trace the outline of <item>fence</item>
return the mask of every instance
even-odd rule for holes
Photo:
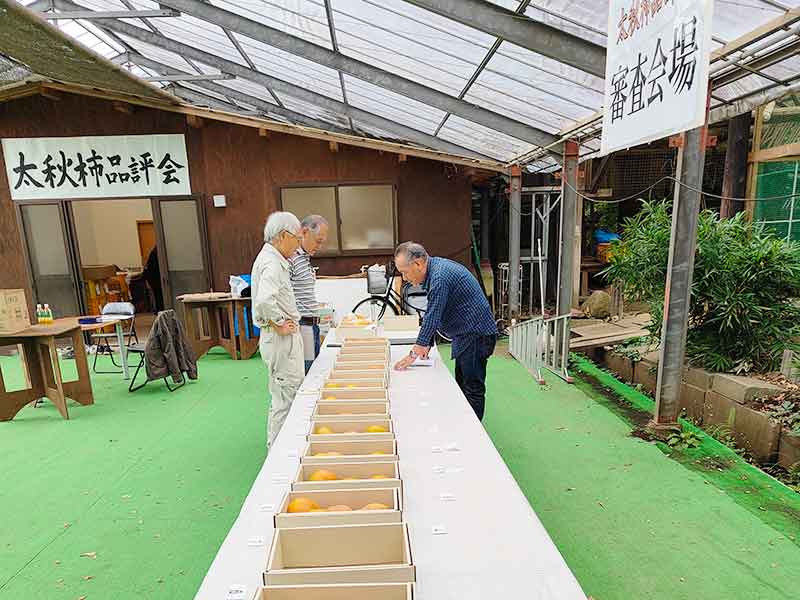
[[[544,384],[543,370],[547,369],[569,383],[573,383],[568,371],[569,345],[570,339],[570,315],[547,319],[537,318],[513,324],[509,330],[509,347],[511,355],[525,366],[540,384]]]

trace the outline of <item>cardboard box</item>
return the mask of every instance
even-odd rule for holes
[[[342,347],[372,347],[381,346],[390,347],[390,340],[385,337],[374,337],[370,338],[359,338],[349,339],[342,342]]]
[[[324,384],[335,383],[341,388],[355,387],[360,388],[387,388],[389,384],[389,371],[376,371],[347,370],[341,371],[334,369],[329,374]]]
[[[321,401],[317,403],[311,418],[315,420],[321,419],[349,421],[352,417],[374,418],[389,417],[389,402],[357,401]]]
[[[332,463],[323,465],[302,463],[296,472],[291,491],[354,489],[402,488],[398,463],[394,461],[373,462],[360,463],[350,462]],[[308,481],[309,477],[318,470],[332,471],[339,479],[319,481]],[[376,475],[381,475],[386,478],[372,479]]]
[[[345,344],[340,349],[338,354],[340,357],[344,357],[354,355],[363,355],[381,359],[388,359],[390,356],[390,347],[384,344],[380,345],[355,345]]]
[[[308,436],[309,441],[332,441],[336,440],[347,441],[370,440],[389,440],[394,439],[392,421],[388,417],[380,418],[365,417],[354,417],[349,420],[332,420],[323,418],[319,420],[311,419]],[[367,428],[374,425],[384,428],[386,432],[367,432]],[[316,433],[319,427],[327,427],[334,433],[326,434]]]
[[[354,463],[398,461],[396,445],[394,440],[377,441],[372,439],[365,441],[314,441],[307,444],[301,459],[302,464],[321,465],[336,463]],[[318,454],[334,452],[339,454],[332,456],[322,456]]]
[[[408,534],[405,524],[391,524],[319,527],[278,529],[273,537],[268,557],[264,579],[265,585],[353,583],[412,583],[415,579]]]
[[[367,363],[376,363],[387,367],[389,363],[389,356],[382,354],[374,354],[366,352],[360,352],[342,353],[340,352],[337,357],[336,362],[337,365],[341,363],[358,363],[362,362]]]
[[[369,338],[377,338],[377,329],[373,326],[362,326],[341,324],[336,329],[336,340],[345,341],[352,339]]]
[[[268,586],[258,590],[253,600],[413,600],[413,583],[406,584],[360,584],[277,586]]]
[[[337,361],[334,366],[334,370],[343,371],[376,371],[381,372],[389,370],[389,363],[387,362],[342,361]]]
[[[384,388],[350,388],[324,389],[320,390],[320,401],[324,401],[329,402],[347,400],[381,401],[385,402],[389,402],[388,391]]]
[[[395,488],[379,488],[375,489],[344,489],[325,491],[293,491],[286,494],[274,518],[275,528],[309,527],[341,525],[357,525],[402,522],[402,509],[399,490]],[[351,506],[351,511],[288,513],[287,508],[290,502],[297,497],[307,498],[314,501],[322,508],[339,505]],[[385,510],[362,510],[361,508],[372,503],[379,503],[390,507]]]
[[[344,390],[355,390],[359,389],[364,390],[372,390],[381,391],[386,389],[386,387],[381,380],[376,380],[363,380],[359,382],[358,380],[350,380],[328,381],[322,386],[321,391],[324,392]]]
[[[2,289],[0,292],[0,333],[14,333],[28,328],[31,324],[29,311],[24,289]]]
[[[418,331],[420,328],[420,321],[418,316],[414,315],[403,315],[399,316],[387,315],[381,321],[384,331]]]

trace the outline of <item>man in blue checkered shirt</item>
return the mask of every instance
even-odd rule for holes
[[[485,404],[485,385],[487,361],[494,351],[497,337],[497,327],[486,297],[474,275],[459,263],[440,257],[430,257],[422,245],[412,242],[406,242],[397,247],[394,258],[396,267],[405,280],[415,285],[423,285],[427,293],[428,303],[422,326],[416,342],[409,355],[398,362],[395,368],[402,370],[408,368],[419,357],[426,359],[438,329],[452,339],[452,356],[456,362],[455,379],[480,421],[483,417]]]

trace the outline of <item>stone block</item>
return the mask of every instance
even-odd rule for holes
[[[705,398],[703,404],[703,425],[723,425],[728,426],[732,431],[735,425],[735,411],[738,404],[733,400],[714,391],[706,391]]]
[[[605,362],[607,368],[611,371],[616,374],[618,379],[625,382],[631,382],[633,379],[633,363],[629,358],[612,352],[606,353]]]
[[[712,389],[712,386],[715,374],[700,368],[687,367],[684,369],[683,380],[687,383],[697,388],[705,390]]]
[[[681,387],[681,391],[679,401],[679,407],[683,412],[685,417],[699,424],[703,422],[703,414],[706,392],[707,391],[684,382]]]
[[[641,384],[643,390],[651,395],[655,395],[655,391],[657,386],[657,365],[649,361],[643,360],[638,362],[634,363],[633,370],[633,379],[634,383]]]
[[[793,435],[787,430],[782,430],[780,438],[778,463],[784,468],[788,470],[794,465],[800,464],[800,435]]]
[[[780,393],[785,390],[779,386],[760,380],[754,378],[725,374],[715,374],[711,390],[732,399],[741,404],[746,404],[759,397],[768,397]]]
[[[733,430],[733,436],[737,445],[747,451],[760,463],[774,463],[778,450],[781,431],[780,424],[766,414],[739,404],[735,409],[735,422]]]

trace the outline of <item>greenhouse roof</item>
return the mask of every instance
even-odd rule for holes
[[[199,105],[252,114],[364,136],[396,140],[457,155],[487,158],[510,164],[522,162],[534,170],[555,168],[564,139],[578,139],[584,158],[598,152],[604,85],[605,46],[608,0],[340,0],[59,0],[37,0],[24,3],[53,20],[53,13],[74,13],[53,21],[64,32],[142,79],[157,80],[182,100]],[[711,121],[726,119],[793,90],[800,80],[800,0],[716,0],[713,29]]]

